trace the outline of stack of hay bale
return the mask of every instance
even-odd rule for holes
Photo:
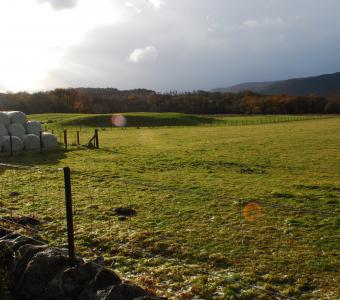
[[[25,150],[36,150],[40,149],[40,132],[42,132],[41,136],[41,141],[43,149],[53,149],[57,147],[57,138],[53,134],[41,131],[43,130],[40,123],[35,121],[27,121],[27,117],[23,112],[17,111],[10,111],[8,112],[0,112],[0,152],[4,152],[7,153],[11,151],[11,146],[13,152],[19,152]]]

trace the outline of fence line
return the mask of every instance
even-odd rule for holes
[[[8,164],[0,163],[0,167],[6,170],[9,169],[29,171],[29,174],[34,173],[41,174],[45,171],[52,172],[57,172],[64,171],[64,185],[66,205],[67,234],[68,240],[69,257],[70,261],[70,266],[75,266],[75,256],[73,232],[73,222],[71,186],[71,175],[70,168],[66,167],[62,168],[41,168],[28,166]],[[9,217],[4,217],[0,218],[0,222],[8,224],[17,228],[23,229],[32,233],[39,234],[41,230],[27,226],[20,223],[20,218],[26,218],[28,217],[21,216],[18,218],[13,217],[13,209],[11,209],[1,206],[1,210],[5,211],[10,212],[11,216]],[[15,196],[19,196],[20,194],[16,192]],[[30,184],[32,184],[32,181],[30,177]],[[33,221],[37,222],[41,223],[36,220]],[[34,237],[30,239],[35,240]],[[34,219],[30,219],[31,222]],[[16,229],[14,232],[18,232]]]

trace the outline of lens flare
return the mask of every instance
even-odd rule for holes
[[[116,126],[117,127],[125,127],[127,123],[127,122],[126,118],[122,115],[114,115],[112,118],[112,124]]]
[[[259,203],[255,202],[249,202],[243,209],[243,215],[246,220],[250,222],[253,222],[259,219],[262,215],[262,207]]]

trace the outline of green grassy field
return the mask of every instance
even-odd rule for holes
[[[330,115],[319,116],[321,115],[269,115],[265,116],[261,115],[247,116],[241,116],[237,115],[231,116],[221,115],[215,116],[207,115],[203,116],[197,115],[192,115],[180,113],[124,113],[123,115],[126,119],[126,127],[159,127],[182,126],[197,126],[218,125],[227,126],[252,125],[267,124],[316,119],[334,117]],[[31,115],[30,118],[39,121],[44,122],[46,127],[52,129],[57,129],[73,127],[81,128],[98,127],[108,128],[112,126],[112,114],[58,114],[53,114]]]
[[[339,299],[339,294],[340,174],[340,117],[321,118],[317,116],[202,117],[179,114],[126,114],[129,129],[111,128],[111,116],[63,115],[31,115],[30,118],[46,122],[49,129],[59,130],[66,127],[71,134],[80,127],[82,143],[86,142],[95,127],[100,127],[100,150],[94,150],[73,146],[69,152],[58,151],[41,155],[28,154],[7,158],[1,158],[2,162],[37,166],[45,171],[6,170],[1,177],[2,184],[1,195],[2,214],[7,215],[9,208],[15,214],[35,214],[42,222],[41,235],[54,244],[65,243],[63,179],[62,174],[45,168],[57,168],[67,165],[72,168],[72,175],[77,251],[87,257],[103,256],[107,264],[124,276],[173,299],[311,299]],[[114,207],[127,206],[136,209],[136,215],[123,220],[115,215]],[[247,202],[257,203],[256,209],[251,209]],[[10,197],[12,191],[20,192],[18,196]]]

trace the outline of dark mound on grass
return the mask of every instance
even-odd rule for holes
[[[136,215],[136,211],[134,209],[127,207],[120,207],[115,209],[115,212],[118,216],[129,217]]]
[[[202,125],[217,124],[223,122],[223,121],[211,117],[178,113],[125,113],[121,115],[124,116],[126,120],[126,124],[125,127],[150,127],[173,126],[191,126]],[[83,115],[75,116],[64,121],[60,121],[59,125],[66,126],[78,126],[101,127],[108,127],[115,126],[112,120],[117,114],[105,114],[103,115]]]

